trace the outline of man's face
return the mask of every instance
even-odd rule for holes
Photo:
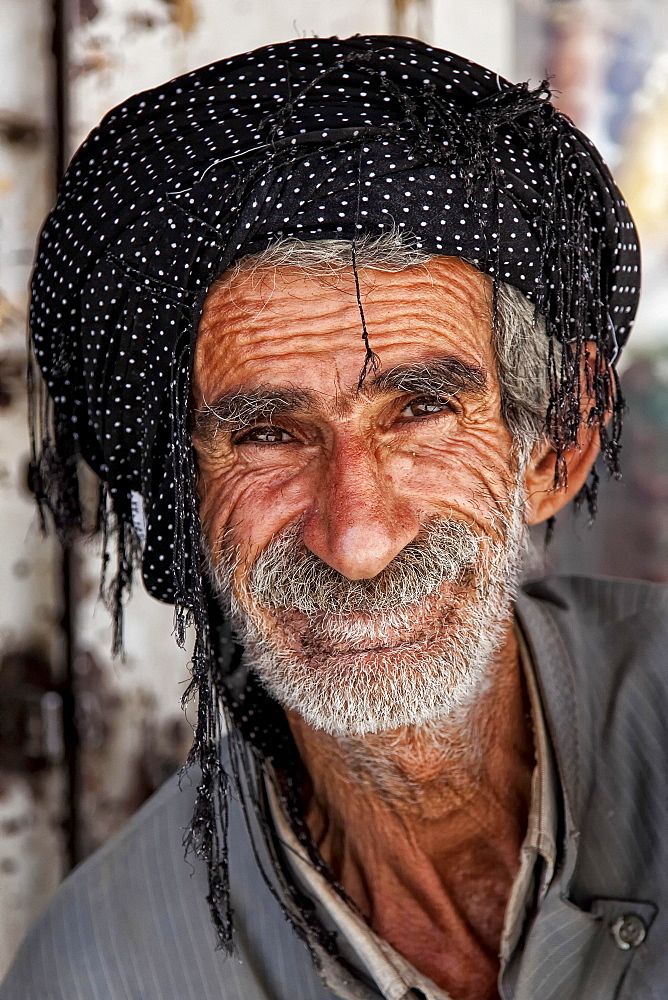
[[[467,704],[483,684],[494,649],[502,641],[523,533],[522,492],[511,455],[511,437],[501,418],[500,395],[491,341],[491,294],[488,279],[456,258],[436,258],[426,265],[395,273],[365,269],[358,273],[365,320],[379,367],[357,388],[364,356],[353,270],[309,277],[288,267],[240,274],[219,283],[208,297],[199,330],[193,376],[193,439],[198,459],[201,520],[214,578],[243,636],[253,667],[284,707],[298,711],[312,725],[340,733],[364,732],[426,722]]]

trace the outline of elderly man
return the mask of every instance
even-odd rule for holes
[[[519,588],[528,525],[547,521],[576,494],[595,502],[595,481],[586,482],[599,450],[616,473],[622,401],[613,366],[633,320],[639,284],[637,243],[627,208],[595,149],[548,101],[548,93],[513,85],[458,57],[403,38],[294,41],[214,64],[136,98],[110,114],[79,151],[42,237],[33,286],[32,341],[54,403],[42,405],[42,446],[33,463],[33,483],[63,531],[77,524],[76,459],[85,458],[103,481],[105,527],[118,538],[118,569],[107,590],[117,617],[136,561],[151,594],[177,605],[180,627],[194,619],[193,687],[199,698],[191,777],[167,784],[114,842],[71,877],[29,938],[2,991],[3,1000],[244,999],[438,1000],[658,998],[668,986],[668,781],[661,741],[668,700],[664,673],[666,592],[652,586],[587,579],[552,579]]]

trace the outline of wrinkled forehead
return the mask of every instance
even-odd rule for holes
[[[339,389],[349,396],[357,384],[364,354],[362,333],[366,332],[380,372],[405,364],[433,364],[445,358],[484,373],[493,367],[492,330],[492,291],[490,279],[459,258],[432,257],[426,263],[390,272],[377,267],[323,269],[309,273],[296,266],[260,266],[252,259],[222,276],[209,293],[198,332],[193,373],[193,399],[196,405],[210,402],[221,389],[246,389],[268,384],[298,384],[308,377],[313,386],[330,386],[334,377]]]
[[[312,302],[314,298],[337,294],[343,302],[352,299],[358,311],[360,305],[382,300],[388,293],[407,293],[418,283],[429,287],[433,295],[447,294],[449,289],[456,287],[466,294],[468,306],[480,318],[491,317],[493,286],[491,278],[471,263],[458,257],[424,253],[415,263],[406,254],[406,264],[391,257],[392,249],[382,245],[371,253],[353,255],[353,244],[341,245],[334,253],[318,241],[306,243],[283,244],[281,263],[274,262],[276,254],[263,252],[245,257],[224,271],[211,285],[207,294],[198,330],[198,340],[214,315],[221,310],[265,308],[276,296],[285,293],[295,304]],[[420,306],[420,301],[414,303],[417,313]]]

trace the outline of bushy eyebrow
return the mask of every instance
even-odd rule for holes
[[[192,412],[192,432],[203,440],[212,441],[221,430],[230,433],[264,422],[273,423],[276,419],[289,414],[304,414],[317,408],[316,393],[290,387],[261,387],[246,391],[236,390],[222,394],[210,403],[206,403]],[[361,390],[354,389],[344,407],[361,395],[370,398],[397,393],[410,394],[432,394],[438,396],[452,396],[464,393],[480,396],[485,393],[487,382],[485,372],[479,367],[467,363],[458,358],[449,356],[428,361],[399,365],[366,380]]]
[[[374,396],[391,392],[410,393],[418,393],[453,396],[464,393],[476,396],[483,395],[487,387],[486,375],[483,369],[453,356],[445,356],[434,360],[400,365],[378,374],[364,382],[361,393],[367,396]]]
[[[202,439],[213,440],[219,431],[223,430],[229,433],[262,422],[272,423],[275,419],[288,413],[305,412],[313,408],[315,403],[315,393],[290,387],[282,388],[260,388],[247,391],[234,391],[222,394],[213,401],[193,410],[192,417],[192,431]]]

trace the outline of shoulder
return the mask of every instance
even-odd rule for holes
[[[668,587],[658,584],[602,578],[552,577],[525,586],[517,601],[518,618],[528,637],[565,795],[581,838],[574,886],[584,898],[603,897],[665,900],[668,896],[668,840],[665,836],[668,793],[668,758],[665,752],[665,723],[668,713]]]
[[[649,676],[665,662],[668,639],[668,586],[641,581],[579,576],[554,576],[525,584],[517,600],[517,614],[539,645],[546,645],[554,654],[557,644],[565,651],[577,675],[595,682],[613,674],[618,670],[631,671],[642,666],[644,675]],[[661,675],[668,677],[662,668]]]
[[[600,576],[555,576],[529,581],[523,585],[520,601],[524,598],[540,603],[554,615],[565,614],[582,621],[611,624],[641,614],[664,613],[668,607],[668,585],[636,580],[618,579]]]
[[[587,705],[593,710],[621,700],[650,715],[649,706],[642,706],[643,700],[652,699],[657,707],[668,704],[668,586],[640,581],[593,577],[554,577],[525,584],[517,600],[517,616],[527,632],[536,655],[538,669],[547,684],[555,673],[555,683],[563,684],[569,675],[575,688],[577,705],[584,711]]]
[[[0,992],[1,1000],[86,1000],[93,996],[103,998],[150,997],[162,995],[151,985],[170,947],[183,947],[182,942],[173,940],[176,929],[183,923],[191,923],[210,941],[211,936],[205,899],[206,891],[200,872],[185,863],[182,841],[194,800],[194,790],[186,777],[182,789],[174,776],[138,812],[120,834],[80,866],[64,882],[50,906],[30,932]],[[163,994],[173,998],[189,995],[185,982],[182,990]],[[142,941],[142,954],[139,958],[138,941]]]
[[[64,882],[50,906],[29,933],[6,980],[0,987],[0,1000],[183,1000],[187,997],[244,1000],[290,996],[291,1000],[321,1000],[323,989],[308,952],[289,926],[261,870],[269,866],[255,855],[259,846],[250,840],[243,811],[233,792],[228,799],[228,842],[230,861],[230,888],[235,926],[236,954],[228,957],[218,948],[207,901],[209,889],[205,863],[185,852],[183,843],[195,803],[198,773],[170,779],[138,812],[119,835],[79,867]],[[223,763],[227,764],[227,746],[223,745]]]

